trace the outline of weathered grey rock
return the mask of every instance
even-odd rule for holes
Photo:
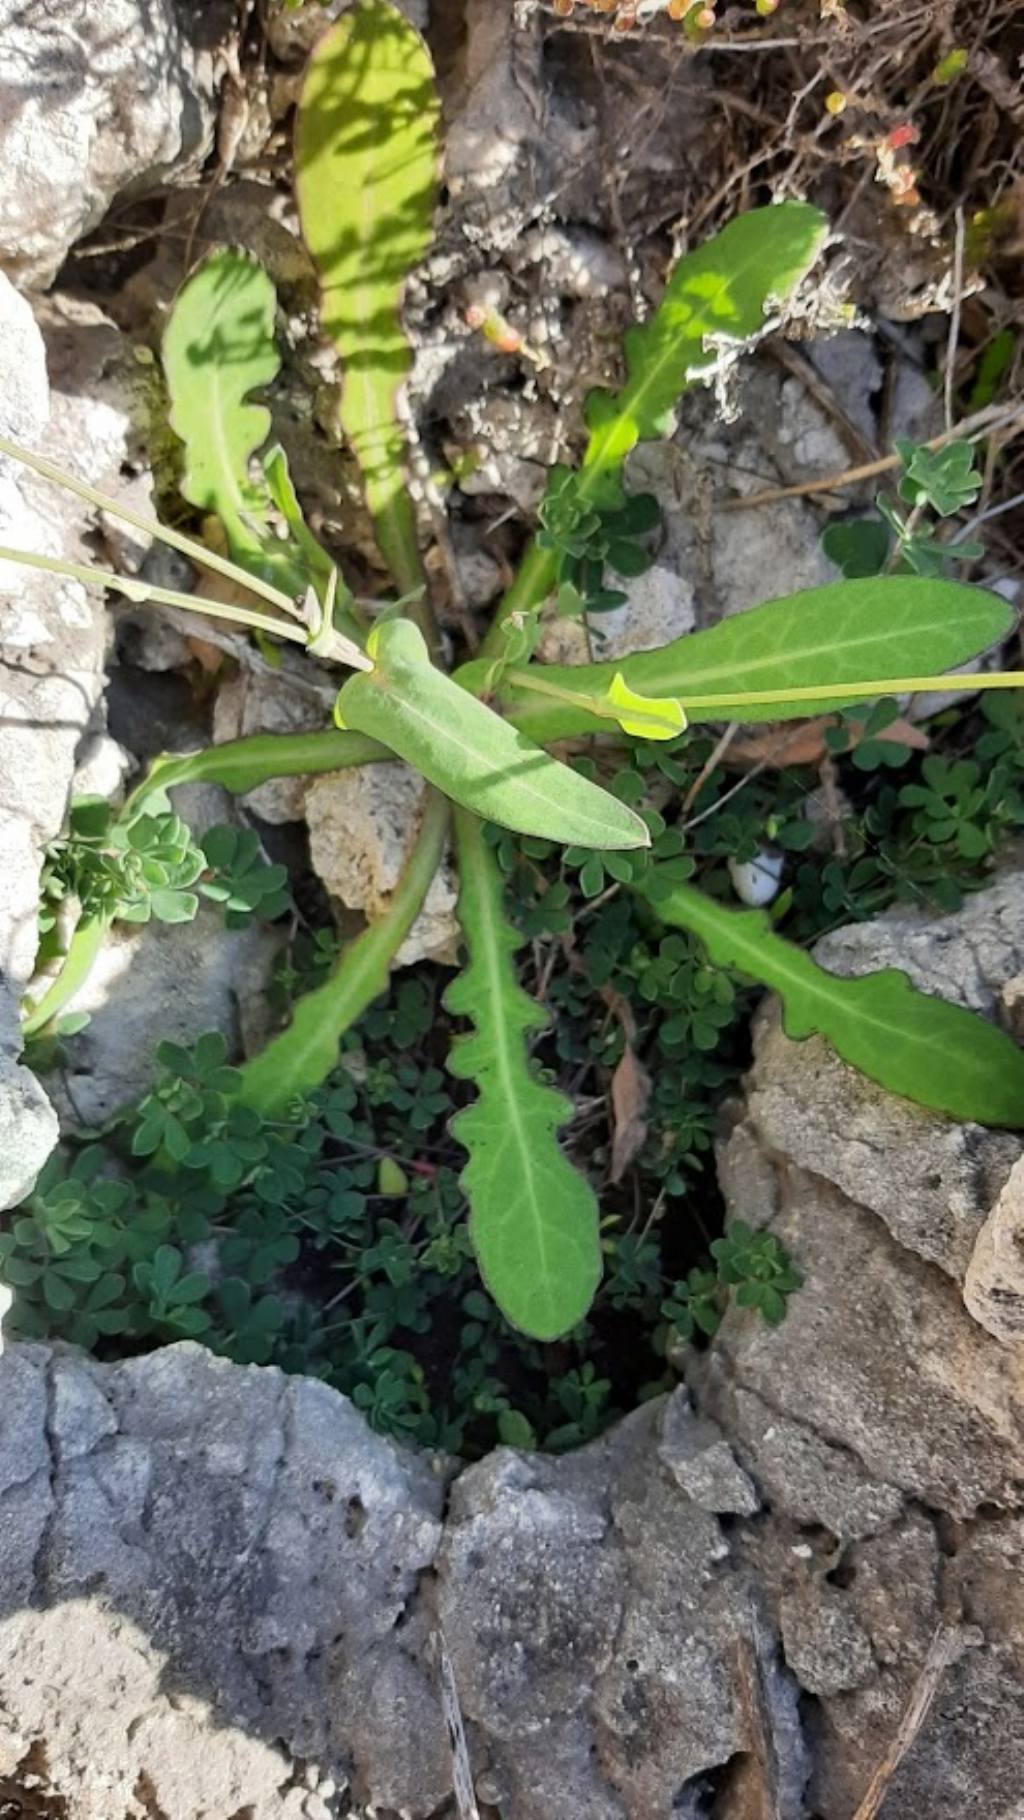
[[[651,1456],[657,1411],[649,1407],[628,1420],[613,1435],[560,1462],[502,1451],[464,1473],[455,1485],[439,1563],[439,1609],[463,1704],[503,1812],[538,1820],[556,1810],[568,1820],[667,1813],[682,1784],[741,1749],[745,1728],[729,1666],[747,1615],[722,1569],[729,1552],[716,1519],[693,1503]]]
[[[771,1226],[791,1251],[806,1281],[778,1330],[731,1310],[722,1326],[715,1354],[715,1374],[758,1396],[790,1421],[802,1423],[857,1457],[871,1477],[956,1514],[968,1516],[983,1503],[1013,1503],[1024,1450],[1024,1411],[1019,1400],[1020,1363],[970,1319],[955,1283],[893,1240],[876,1216],[847,1199],[827,1181],[789,1165],[783,1167],[782,1208]],[[728,1418],[711,1391],[706,1410],[728,1429]]]
[[[323,1385],[220,1364],[198,1346],[180,1346],[122,1366],[96,1366],[71,1352],[19,1345],[0,1360],[0,1554],[0,1777],[16,1778],[35,1753],[77,1820],[110,1820],[111,1815],[252,1815],[253,1820],[329,1820],[331,1787],[359,1786],[374,1756],[373,1779],[387,1806],[427,1815],[443,1801],[450,1783],[447,1749],[428,1656],[429,1633],[410,1610],[439,1540],[443,1476],[369,1432],[349,1403]],[[385,1732],[394,1754],[379,1749]]]
[[[446,134],[446,173],[456,199],[466,190],[499,197],[521,165],[524,153],[536,141],[543,115],[539,89],[539,38],[535,25],[518,32],[510,9],[495,8],[486,0],[467,0],[464,54],[451,97]]]
[[[15,1059],[20,1048],[16,1002],[31,974],[37,947],[38,884],[43,847],[60,830],[80,743],[97,724],[105,633],[103,605],[77,584],[8,564],[0,572],[0,981],[7,981],[0,1022],[0,1206],[23,1198],[56,1139],[56,1121],[41,1090]],[[128,450],[128,412],[107,322],[97,314],[70,324],[56,304],[47,308],[45,342],[25,300],[0,272],[0,433],[46,454],[95,484],[116,491]],[[0,542],[17,549],[86,561],[89,511],[33,477],[20,465],[3,456],[0,460]]]
[[[743,1136],[733,1136],[722,1163],[735,1212],[747,1218],[764,1196],[764,1157],[776,1153],[820,1174],[880,1217],[898,1241],[962,1282],[978,1235],[1022,1147],[1016,1135],[958,1123],[884,1092],[839,1059],[822,1037],[795,1044],[783,1035],[777,1007],[769,1003],[755,1021],[755,1065],[748,1082]],[[814,954],[830,970],[851,976],[888,966],[900,966],[920,989],[957,1001],[990,1017],[997,1016],[1001,986],[1020,972],[1024,953],[1024,873],[1014,869],[969,899],[958,914],[937,918],[906,910],[837,932],[819,943]],[[748,1170],[750,1154],[762,1160]]]
[[[331,699],[317,700],[314,685],[318,670],[305,659],[305,679],[310,685],[310,693],[281,686],[281,679],[242,669],[228,679],[218,692],[214,713],[213,733],[215,743],[259,733],[284,733],[322,729],[329,721]],[[260,817],[273,825],[302,819],[308,779],[298,776],[272,779],[246,794],[242,800]]]
[[[859,1686],[873,1678],[876,1664],[868,1637],[842,1593],[814,1580],[799,1591],[784,1595],[780,1604],[781,1633],[787,1663],[804,1689],[817,1696],[834,1695]]]
[[[9,564],[0,571],[0,964],[19,984],[28,980],[35,959],[37,888],[43,846],[60,830],[79,748],[85,735],[103,732],[99,707],[107,624],[101,596],[83,586]],[[99,310],[50,298],[40,306],[41,334],[26,303],[0,274],[0,427],[16,441],[38,450],[81,479],[116,497],[125,485],[122,471],[133,455],[131,364],[121,335]],[[96,518],[89,507],[5,457],[0,457],[0,540],[10,546],[82,562],[93,560],[87,540]]]
[[[597,656],[614,658],[659,647],[695,629],[696,619],[693,585],[662,564],[656,564],[643,575],[621,583],[629,598],[626,604],[594,617],[591,622],[591,634],[597,634],[594,647]],[[614,576],[611,585],[620,585]]]
[[[42,288],[51,282],[73,243],[99,223],[117,195],[156,187],[185,171],[197,171],[211,148],[215,115],[214,101],[223,65],[215,46],[232,16],[228,6],[195,7],[190,0],[49,0],[45,6],[0,0],[0,36],[4,59],[0,75],[0,162],[5,173],[0,205],[0,264],[21,288]]]
[[[1018,1161],[1013,1167],[999,1196],[977,1238],[967,1268],[964,1286],[964,1304],[979,1324],[1001,1341],[1017,1343],[1024,1339],[1024,1162]]]
[[[57,1117],[36,1077],[17,1060],[21,1047],[18,1002],[5,984],[0,980],[0,1210],[18,1205],[30,1191],[40,1170],[59,1139]]]
[[[734,1383],[715,1382],[714,1399],[736,1451],[763,1498],[773,1511],[801,1525],[826,1528],[841,1540],[857,1539],[889,1526],[899,1515],[904,1505],[904,1494],[895,1486],[871,1478],[853,1452],[825,1438],[808,1421],[780,1414],[770,1401]]]
[[[752,1516],[760,1507],[760,1500],[752,1480],[738,1463],[721,1429],[714,1423],[695,1415],[686,1391],[680,1388],[671,1396],[662,1416],[658,1453],[660,1459],[684,1492],[705,1511]]]
[[[221,907],[202,901],[195,921],[184,923],[114,924],[90,973],[68,1008],[89,1014],[88,1026],[62,1044],[66,1062],[50,1088],[64,1125],[74,1129],[100,1125],[147,1090],[156,1070],[155,1048],[162,1039],[190,1045],[205,1031],[221,1030],[234,1053],[263,1046],[272,1022],[263,995],[281,931],[255,921],[242,930],[225,930]],[[189,785],[176,792],[175,805],[198,839],[211,825],[232,821],[231,797],[217,787]]]
[[[314,779],[306,788],[305,807],[313,866],[333,898],[373,920],[385,910],[398,880],[420,814],[426,786],[417,774],[402,763],[376,762]],[[457,885],[450,860],[445,860],[429,887],[424,906],[392,964],[405,967],[425,958],[451,963],[457,956],[459,930],[455,915]]]
[[[314,7],[290,8],[279,0],[273,0],[267,23],[267,40],[276,57],[285,62],[304,60],[330,24],[350,8],[353,0],[327,0]],[[424,30],[428,21],[427,0],[394,0],[397,7],[417,29]]]

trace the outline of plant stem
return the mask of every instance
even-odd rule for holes
[[[720,709],[731,718],[743,719],[738,711],[745,707],[827,702],[845,703],[863,699],[874,700],[887,696],[931,692],[972,694],[979,691],[1024,688],[1024,671],[997,672],[952,672],[943,674],[845,682],[824,680],[819,684],[769,690],[719,692],[674,697],[688,714],[697,714]],[[600,731],[604,715],[589,692],[574,693],[565,687],[544,682],[542,668],[507,672],[506,681],[525,692],[555,697],[595,717],[594,732]],[[515,702],[505,709],[514,724],[517,719]],[[542,731],[534,730],[533,735],[542,744],[547,743]]]
[[[998,672],[953,672],[935,675],[881,679],[848,683],[826,681],[819,684],[772,690],[721,693],[688,697],[683,705],[694,710],[794,703],[836,699],[875,699],[885,696],[932,692],[972,694],[980,690],[1024,688],[1024,671]],[[532,675],[528,686],[534,687]]]
[[[537,611],[554,589],[558,560],[557,553],[544,550],[534,541],[527,551],[514,582],[499,604],[478,655],[485,657],[500,655],[502,627],[513,614],[521,613],[528,615]]]
[[[365,763],[394,760],[394,752],[364,735],[330,728],[306,733],[253,735],[221,743],[184,756],[164,755],[154,760],[148,773],[127,798],[121,817],[138,814],[149,800],[176,786],[195,781],[215,782],[234,793],[243,793],[274,777],[323,775]]]
[[[251,575],[204,545],[156,521],[139,514],[36,454],[0,436],[0,453],[27,466],[39,475],[135,528],[145,535],[180,551],[197,564],[219,573],[293,616],[297,607],[290,597],[255,575]]]
[[[243,1066],[237,1099],[264,1115],[281,1111],[293,1097],[317,1088],[337,1063],[340,1039],[374,999],[387,990],[389,966],[419,912],[442,857],[448,824],[449,806],[446,798],[432,789],[427,794],[421,826],[386,911],[344,950],[328,982],[297,1001],[291,1024],[256,1057]]]
[[[294,619],[288,620],[251,609],[208,600],[203,597],[166,589],[129,577],[87,565],[0,546],[0,560],[40,570],[104,589],[119,592],[135,602],[166,604],[255,628],[305,645],[309,638],[308,629]],[[232,579],[239,583],[244,577],[240,571],[232,573]],[[246,586],[254,586],[254,578],[247,575],[243,579]]]
[[[42,997],[34,1003],[27,1001],[21,1032],[26,1039],[39,1035],[68,1004],[82,987],[92,969],[112,920],[108,915],[80,919],[73,932],[59,973]]]

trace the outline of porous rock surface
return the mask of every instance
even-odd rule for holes
[[[720,1161],[734,1211],[779,1233],[806,1279],[778,1330],[734,1309],[674,1395],[645,1405],[598,1442],[559,1460],[501,1450],[462,1471],[371,1435],[346,1400],[320,1384],[225,1364],[186,1344],[125,1364],[99,1365],[68,1349],[17,1345],[0,1365],[0,1791],[50,1790],[71,1819],[321,1819],[359,1805],[420,1820],[445,1812],[452,1782],[436,1666],[442,1637],[462,1705],[480,1810],[510,1820],[850,1820],[895,1737],[931,1649],[945,1653],[932,1708],[885,1793],[880,1820],[1019,1820],[1024,1723],[1024,1359],[1018,1339],[1000,1340],[965,1307],[963,1285],[991,1214],[1012,1190],[1020,1141],[965,1131],[859,1085],[891,1122],[887,1198],[881,1163],[854,1200],[843,1145],[860,1142],[850,1072],[813,1043],[789,1044],[769,1003],[761,1014],[755,1063]],[[894,916],[821,944],[832,967],[897,960],[920,979],[993,1013],[1024,960],[1024,874],[1009,872],[952,918]],[[895,1214],[920,1171],[936,1179],[905,1217]],[[972,1171],[973,1144],[998,1144]]]
[[[56,1141],[57,1122],[38,1083],[19,1064],[20,1039],[17,1002],[31,972],[37,945],[38,884],[43,847],[60,829],[80,744],[95,722],[101,688],[106,616],[81,585],[5,563],[0,564],[0,1208],[18,1204]],[[127,418],[92,385],[105,357],[94,333],[72,359],[54,316],[49,347],[27,304],[0,270],[0,434],[67,463],[79,476],[104,487],[117,475],[126,453]],[[55,498],[54,491],[7,457],[0,455],[0,545],[84,561],[89,511]]]
[[[0,81],[0,264],[22,288],[43,288],[52,281],[72,244],[99,223],[118,194],[152,189],[187,169],[197,172],[211,147],[215,114],[214,101],[224,67],[217,43],[233,16],[228,0],[0,0],[0,42],[4,48]]]
[[[385,912],[399,879],[422,812],[427,787],[421,777],[404,763],[380,761],[310,780],[305,786],[305,817],[308,824],[312,865],[333,899],[373,921]],[[457,883],[450,858],[446,858],[431,882],[423,906],[391,964],[401,968],[425,959],[453,963],[458,954],[459,928],[455,914]]]

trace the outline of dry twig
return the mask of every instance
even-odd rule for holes
[[[900,465],[900,455],[894,454],[825,476],[785,486],[766,489],[758,493],[740,497],[724,502],[721,509],[728,511],[746,510],[791,498],[822,492],[832,492],[895,469]],[[963,420],[950,432],[944,432],[923,445],[933,451],[959,438],[973,438],[1024,422],[1024,405],[1017,403],[1011,406],[993,404]]]
[[[904,1713],[888,1751],[876,1770],[866,1793],[853,1816],[853,1820],[875,1820],[898,1769],[919,1735],[945,1672],[969,1647],[975,1647],[982,1638],[975,1628],[941,1622],[936,1630]]]

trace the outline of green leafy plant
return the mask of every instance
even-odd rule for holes
[[[468,962],[447,1003],[473,1030],[457,1034],[451,1069],[476,1094],[452,1128],[468,1155],[469,1234],[487,1286],[508,1318],[534,1339],[574,1331],[585,1320],[600,1266],[595,1196],[559,1142],[571,1107],[539,1074],[525,1044],[543,1018],[518,981],[502,884],[541,860],[569,868],[533,894],[534,929],[558,930],[576,887],[589,903],[626,890],[662,934],[626,963],[604,918],[592,966],[627,969],[664,1012],[657,1039],[686,1084],[700,1083],[734,1021],[738,976],[779,990],[792,1035],[819,1034],[883,1085],[960,1117],[1024,1124],[1024,1060],[1004,1033],[887,972],[845,981],[820,968],[758,914],[731,912],[688,881],[696,863],[758,848],[737,812],[684,845],[621,756],[637,738],[666,783],[686,764],[679,742],[689,724],[795,718],[934,687],[1011,631],[1014,616],[1000,598],[926,573],[861,577],[764,605],[658,650],[576,668],[542,665],[534,656],[541,609],[603,605],[608,570],[628,578],[645,563],[651,508],[628,491],[625,464],[636,444],[667,432],[680,394],[758,337],[813,263],[827,232],[823,216],[802,202],[752,210],[677,262],[651,320],[626,334],[623,385],[589,396],[581,466],[553,469],[537,534],[476,658],[444,674],[417,542],[399,397],[409,358],[399,313],[402,285],[429,242],[436,187],[436,98],[424,44],[388,0],[362,0],[320,39],[302,91],[297,132],[297,190],[303,233],[322,280],[322,321],[344,364],[338,426],[357,456],[381,549],[401,596],[368,622],[309,531],[254,389],[274,374],[272,291],[251,260],[217,252],[188,280],[167,327],[165,370],[192,503],[216,516],[234,559],[130,513],[22,451],[32,467],[243,585],[262,605],[226,604],[30,554],[20,559],[147,599],[219,614],[355,672],[338,690],[335,727],[311,734],[268,736],[158,763],[99,838],[95,873],[102,911],[82,913],[57,979],[28,1013],[26,1029],[44,1033],[70,1000],[102,937],[120,877],[142,878],[151,912],[182,907],[204,887],[235,917],[281,907],[284,882],[237,830],[202,847],[203,875],[168,801],[175,784],[205,776],[242,791],[269,776],[333,771],[379,758],[404,758],[431,784],[390,904],[295,1005],[287,1027],[237,1072],[220,1053],[169,1061],[170,1076],[143,1103],[131,1148],[165,1178],[200,1177],[216,1197],[249,1183],[254,1199],[225,1248],[230,1275],[262,1289],[287,1261],[288,1219],[280,1203],[298,1159],[280,1133],[310,1131],[309,1106],[335,1073],[344,1040],[386,989],[390,962],[423,904],[454,815]],[[374,1246],[374,1288],[353,1328],[351,1390],[382,1422],[422,1424],[430,1397],[416,1353],[391,1337],[422,1319],[414,1278],[423,1254],[382,1222]],[[160,1238],[177,1256],[131,1275],[153,1329],[186,1331],[201,1305],[183,1238]],[[905,456],[910,518],[897,534],[911,569],[915,512],[962,503],[974,481],[960,456],[928,461]],[[704,1110],[689,1120],[671,1083],[658,1083],[681,1137],[658,1158],[662,1181],[678,1180],[710,1140]],[[231,1289],[218,1317],[250,1348],[277,1345],[279,1308]],[[351,1185],[317,1203],[311,1231],[339,1245],[366,1181],[354,1171]],[[578,1437],[605,1399],[600,1372],[576,1381],[563,1411]],[[572,764],[549,753],[551,743],[605,733],[616,743]],[[788,1294],[757,1247],[746,1247],[743,1280]],[[645,1277],[640,1242],[616,1252],[619,1291]],[[806,846],[806,827],[777,816],[767,832],[797,854]],[[1022,678],[1008,673],[957,679],[963,690],[1016,687]],[[206,445],[203,376],[226,365],[211,389],[215,448]],[[459,1256],[447,1224],[430,1238],[434,1263]],[[376,1155],[370,1172],[385,1200],[402,1186]],[[486,1364],[473,1393],[503,1403]],[[80,854],[66,881],[70,896],[89,871]],[[951,819],[967,827],[983,810],[972,800]],[[506,1397],[500,1412],[515,1427],[523,1413]],[[431,1118],[429,1085],[412,1102]]]
[[[729,1223],[723,1236],[713,1241],[710,1248],[714,1269],[692,1268],[686,1277],[673,1285],[660,1310],[673,1335],[685,1343],[699,1333],[709,1338],[716,1332],[730,1297],[740,1309],[756,1310],[768,1326],[779,1326],[786,1315],[786,1298],[800,1288],[803,1280],[776,1234],[753,1231],[740,1219]]]
[[[898,486],[899,497],[913,508],[909,514],[903,513],[893,499],[880,492],[875,499],[880,519],[846,519],[828,527],[821,536],[825,552],[848,579],[881,574],[888,568],[929,577],[944,576],[955,562],[975,560],[984,553],[980,543],[962,537],[954,541],[940,538],[928,516],[933,513],[940,519],[951,518],[976,501],[982,487],[982,476],[974,466],[974,447],[966,440],[953,440],[934,450],[907,439],[896,439],[902,470]]]

